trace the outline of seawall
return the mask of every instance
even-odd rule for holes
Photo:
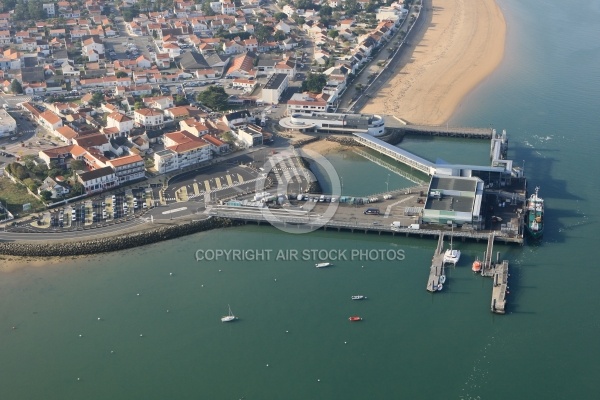
[[[152,230],[125,234],[117,236],[77,242],[43,243],[5,242],[0,242],[0,254],[9,256],[30,257],[56,257],[88,255],[123,250],[159,242],[214,229],[241,225],[242,223],[225,218],[217,217],[212,217],[204,220],[188,222],[176,225],[162,226]]]

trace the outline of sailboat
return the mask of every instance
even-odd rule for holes
[[[231,308],[228,304],[229,308],[229,313],[227,316],[223,316],[221,319],[222,322],[230,322],[234,321],[238,319],[236,316],[234,316],[231,310]]]
[[[449,263],[456,265],[460,258],[461,253],[460,250],[457,250],[453,249],[453,226],[452,228],[452,233],[450,243],[450,249],[446,250],[444,255],[443,262],[444,264]]]

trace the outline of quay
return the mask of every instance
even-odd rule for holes
[[[443,290],[443,283],[445,283],[446,279],[444,272],[443,251],[443,247],[444,233],[441,231],[439,231],[438,243],[433,257],[426,289],[431,293]]]

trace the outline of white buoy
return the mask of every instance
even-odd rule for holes
[[[204,285],[201,285],[201,287],[204,287]]]
[[[286,333],[289,333],[288,329],[287,331],[286,329]]]
[[[174,273],[170,273],[170,276],[174,275],[172,274]]]
[[[317,379],[318,382],[320,382],[320,379]]]
[[[219,273],[220,272],[223,270],[219,269]]]
[[[79,334],[79,337],[82,337],[82,334]]]
[[[277,280],[275,277],[274,281],[276,282]]]
[[[102,319],[99,317],[96,319],[99,321]]]
[[[138,294],[137,292],[137,296],[140,296],[139,292]]]
[[[344,343],[345,344],[347,344],[346,340]]]
[[[143,334],[138,335],[141,337],[143,337]]]
[[[269,367],[269,364],[266,364],[266,367]]]
[[[77,378],[77,381],[80,381],[80,378]]]
[[[109,353],[114,354],[114,351],[110,350],[112,351]]]
[[[170,312],[167,308],[166,312],[169,313]]]

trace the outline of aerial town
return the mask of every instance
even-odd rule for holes
[[[2,93],[0,97],[0,160],[4,174],[46,204],[101,192],[123,185],[217,161],[219,157],[269,143],[280,126],[274,122],[296,113],[337,112],[340,97],[376,51],[393,44],[389,41],[408,16],[412,1],[404,3],[364,0],[282,1],[278,3],[263,0],[167,1],[70,1],[4,1],[0,16],[0,78]]]

